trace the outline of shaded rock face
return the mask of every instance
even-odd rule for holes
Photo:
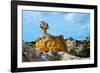
[[[40,61],[46,61],[49,60],[44,57],[41,56],[45,56],[40,52],[39,52],[34,48],[31,47],[23,41],[22,45],[23,45],[22,49],[23,47],[22,52],[22,62],[27,62]]]

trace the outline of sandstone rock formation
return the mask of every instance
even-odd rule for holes
[[[51,49],[53,51],[54,50],[67,52],[67,47],[65,43],[64,39],[62,35],[57,36],[53,36],[53,35],[47,33],[47,30],[49,26],[48,25],[46,22],[42,21],[40,24],[40,28],[41,28],[43,32],[43,36],[38,38],[36,41],[35,46],[35,48],[39,51],[45,52],[49,52]]]

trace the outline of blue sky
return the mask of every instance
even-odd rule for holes
[[[23,34],[23,40],[28,42],[29,41],[33,41],[35,40],[42,35],[42,32],[39,26],[39,22],[42,21],[44,21],[48,23],[49,25],[48,33],[54,35],[63,35],[65,39],[66,38],[73,37],[75,39],[80,40],[85,38],[83,37],[90,36],[90,14],[88,13],[78,13],[72,12],[74,13],[70,12],[51,12],[37,11],[33,11],[23,10],[22,13],[22,14],[23,30],[22,28],[23,32],[22,30]]]

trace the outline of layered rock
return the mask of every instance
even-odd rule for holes
[[[37,39],[35,45],[35,46],[39,51],[48,52],[51,50],[53,51],[54,50],[67,52],[67,47],[64,41],[63,37],[59,36],[58,36],[44,35],[44,36]]]

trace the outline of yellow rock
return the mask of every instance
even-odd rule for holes
[[[64,41],[64,39],[59,36],[52,36],[48,35],[51,37],[45,36],[44,36],[38,39],[37,40],[35,44],[36,49],[43,52],[49,52],[51,50],[64,51],[65,52],[66,51],[67,53],[67,47]]]
[[[44,52],[48,52],[54,50],[67,52],[67,45],[65,43],[63,36],[53,36],[47,33],[47,30],[49,27],[48,23],[47,23],[43,21],[41,21],[39,26],[40,26],[41,29],[43,33],[43,36],[37,39],[35,43],[35,48],[40,51]]]

